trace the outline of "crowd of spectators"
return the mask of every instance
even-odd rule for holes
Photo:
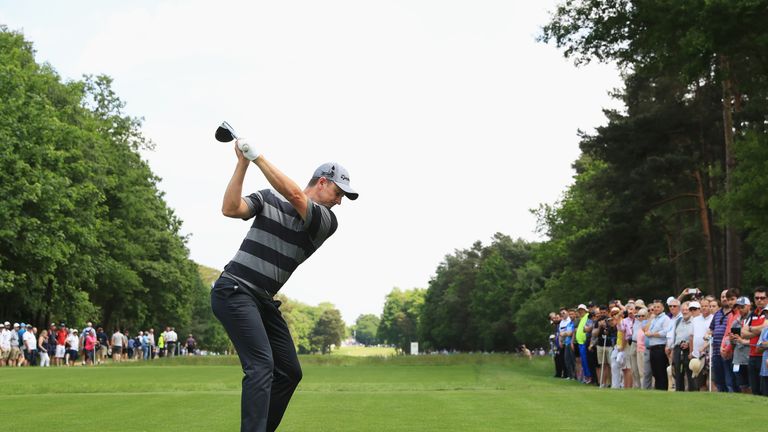
[[[631,388],[660,390],[738,392],[768,396],[768,333],[766,287],[760,285],[754,289],[752,300],[737,289],[723,290],[719,299],[706,295],[696,288],[685,289],[678,297],[671,296],[665,300],[656,299],[646,304],[642,299],[629,299],[624,305],[619,299],[600,306],[591,302],[549,313],[552,330],[550,345],[555,367],[555,377],[572,380],[605,388]]]
[[[172,357],[178,355],[193,355],[199,353],[197,343],[191,333],[183,343],[179,343],[178,336],[173,327],[168,327],[155,338],[154,328],[139,332],[135,337],[131,337],[128,330],[115,329],[111,336],[101,327],[94,327],[91,322],[87,322],[81,333],[77,328],[70,328],[63,321],[59,324],[51,323],[48,329],[40,331],[34,325],[22,323],[11,323],[7,321],[0,324],[0,366],[33,366],[48,367],[53,366],[96,365],[108,361],[116,362],[142,360],[150,360],[161,357]]]

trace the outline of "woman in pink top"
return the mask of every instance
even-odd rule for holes
[[[637,357],[637,362],[640,379],[640,387],[644,388],[642,384],[644,375],[646,374],[645,368],[648,366],[645,361],[645,354],[646,350],[645,343],[645,336],[642,325],[639,325],[636,331],[636,341],[637,347],[636,351]],[[644,307],[637,311],[636,319],[643,321],[647,318],[648,312],[647,308]]]
[[[94,360],[95,349],[97,340],[94,334],[93,330],[90,330],[85,337],[84,342],[84,346],[86,353],[86,364],[93,364]]]

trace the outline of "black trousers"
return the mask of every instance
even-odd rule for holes
[[[555,377],[560,378],[567,378],[565,367],[565,362],[564,358],[565,354],[563,349],[561,348],[556,352],[558,353],[554,356],[555,370]]]
[[[750,356],[748,366],[748,374],[749,384],[753,395],[759,395],[763,393],[761,387],[760,371],[762,362],[762,356]]]
[[[599,386],[599,380],[595,378],[598,376],[597,371],[597,364],[598,362],[596,348],[589,349],[588,347],[587,352],[588,367],[593,378],[593,383],[595,386]]]
[[[571,344],[565,344],[562,348],[564,355],[565,369],[567,377],[571,379],[576,379],[575,360],[575,356],[574,351]]]
[[[673,376],[675,380],[675,391],[685,391],[687,386],[687,391],[698,391],[698,386],[692,376],[692,372],[689,367],[689,360],[688,358],[690,351],[689,349],[683,349],[678,345],[673,348]]]
[[[654,378],[654,388],[657,390],[668,390],[668,383],[667,366],[669,365],[667,356],[665,352],[665,344],[652,346],[650,348],[650,360],[653,378]]]
[[[223,325],[236,349],[244,372],[241,397],[241,432],[260,432],[276,430],[281,420],[293,393],[302,377],[302,373],[293,342],[286,323],[279,310],[280,302],[267,298],[261,298],[248,291],[229,278],[220,277],[216,282],[211,292],[211,303],[214,314]]]

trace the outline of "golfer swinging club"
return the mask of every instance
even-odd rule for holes
[[[311,255],[337,229],[337,220],[330,208],[341,203],[343,196],[355,201],[358,195],[350,186],[348,171],[337,163],[326,163],[318,167],[306,188],[302,189],[255,150],[253,146],[240,139],[235,144],[237,166],[224,194],[222,212],[226,217],[254,220],[238,251],[214,285],[211,294],[212,310],[225,329],[236,349],[244,372],[241,399],[241,431],[255,432],[274,431],[279,425],[290,399],[302,376],[300,365],[288,327],[279,310],[280,302],[272,299],[297,267]],[[259,168],[274,190],[267,189],[242,197],[242,186],[247,169],[252,162]]]

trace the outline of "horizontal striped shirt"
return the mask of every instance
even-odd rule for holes
[[[266,189],[243,198],[252,212],[248,219],[255,218],[234,258],[226,265],[224,274],[249,287],[264,289],[272,296],[281,288],[299,265],[312,255],[337,228],[337,219],[331,210],[310,200],[308,201],[307,214],[303,221],[293,206],[276,191]]]
[[[716,311],[711,322],[709,327],[712,332],[712,337],[713,355],[720,355],[720,349],[725,333],[728,321],[728,313],[724,313],[722,308]]]

